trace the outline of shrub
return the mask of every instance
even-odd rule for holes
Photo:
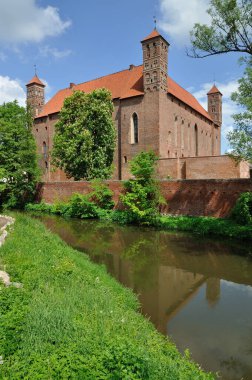
[[[160,195],[158,182],[155,180],[154,176],[157,157],[154,152],[150,151],[151,152],[142,152],[134,157],[130,164],[131,173],[133,174],[135,178],[129,180],[124,183],[125,194],[122,194],[120,198],[128,214],[128,221],[139,224],[152,224],[158,214],[158,207],[162,199]]]
[[[93,180],[91,183],[91,188],[93,191],[87,196],[89,196],[89,200],[94,203],[98,206],[103,209],[109,210],[113,208],[114,206],[114,201],[112,200],[113,194],[112,190],[110,190],[108,186],[104,184],[101,180]]]
[[[74,217],[82,219],[94,218],[98,218],[98,206],[89,200],[89,195],[74,194],[71,198],[69,202],[69,206],[65,212],[64,215],[72,217]]]
[[[241,194],[234,207],[231,213],[231,219],[235,220],[238,223],[242,225],[247,225],[252,223],[252,192],[247,192],[242,194]]]

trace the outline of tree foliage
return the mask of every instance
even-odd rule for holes
[[[245,192],[247,193],[242,193],[238,199],[233,209],[231,214],[231,218],[235,220],[238,223],[242,225],[251,225],[252,223],[252,192]]]
[[[159,186],[154,177],[156,167],[156,163],[158,159],[154,152],[150,151],[151,152],[142,152],[135,156],[130,163],[130,168],[134,178],[129,180],[124,183],[125,193],[121,195],[121,200],[126,210],[128,222],[140,224],[151,224],[158,214],[158,205],[162,202],[162,198],[160,195]]]
[[[115,129],[112,118],[113,106],[110,92],[105,89],[99,89],[87,94],[80,91],[76,91],[69,97],[65,100],[64,105],[60,113],[60,118],[55,127],[54,145],[52,154],[53,158],[53,163],[64,171],[69,178],[73,176],[74,180],[99,178],[103,179],[109,177],[111,173],[111,168],[115,146]]]
[[[29,112],[25,108],[21,107],[14,101],[0,106],[0,188],[1,194],[0,205],[4,205],[8,207],[22,207],[26,201],[31,201],[35,192],[35,189],[39,174],[37,163],[36,148],[35,142],[31,131],[32,119]]]
[[[188,55],[197,58],[201,58],[213,55],[226,53],[229,52],[238,52],[252,54],[252,4],[251,0],[210,0],[210,7],[207,11],[211,18],[211,26],[197,23],[191,32],[191,40],[192,48],[188,51]]]
[[[236,126],[234,130],[228,134],[228,138],[230,145],[232,149],[232,154],[237,160],[245,159],[252,162],[252,59],[251,59],[244,73],[244,77],[239,80],[239,86],[238,91],[232,94],[232,100],[236,102],[239,107],[241,108],[241,112],[233,116],[235,121]]]
[[[196,24],[191,32],[191,37],[192,49],[188,51],[188,55],[195,58],[201,58],[209,56],[231,52],[245,53],[249,57],[243,57],[243,61],[247,65],[243,76],[239,81],[239,88],[231,97],[237,104],[241,110],[238,114],[234,115],[235,129],[227,135],[232,151],[231,156],[238,160],[244,159],[252,162],[252,56],[252,4],[251,0],[211,0],[208,12],[211,18],[211,26]]]

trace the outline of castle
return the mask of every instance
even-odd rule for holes
[[[36,140],[40,161],[44,176],[44,181],[61,181],[68,180],[62,170],[51,170],[50,153],[52,149],[54,130],[54,126],[57,121],[65,98],[69,96],[76,90],[90,92],[98,88],[106,88],[111,91],[114,105],[114,122],[117,134],[117,142],[114,157],[115,172],[114,179],[124,179],[129,177],[129,161],[139,152],[152,149],[159,156],[158,169],[158,174],[161,179],[166,177],[191,179],[200,178],[230,178],[249,177],[248,169],[244,162],[237,166],[229,157],[220,155],[221,141],[222,107],[222,94],[214,84],[208,93],[208,112],[201,106],[194,96],[177,84],[168,74],[168,58],[169,44],[166,40],[155,28],[151,34],[141,41],[143,54],[143,64],[139,66],[130,65],[128,69],[79,84],[70,83],[69,87],[59,91],[45,104],[44,85],[36,74],[27,85],[27,102],[31,107],[34,118],[33,132]]]

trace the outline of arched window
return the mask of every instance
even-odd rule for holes
[[[182,120],[181,127],[181,148],[184,148],[184,120]]]
[[[178,145],[178,118],[179,117],[175,116],[174,129],[174,144],[176,148]]]
[[[44,140],[43,144],[42,149],[43,156],[46,161],[48,154],[48,150],[46,142]]]
[[[198,128],[196,123],[195,126],[195,156],[198,156]]]
[[[147,46],[147,58],[151,57],[150,56],[150,48],[148,44]]]
[[[137,144],[139,142],[138,131],[138,117],[136,113],[135,112],[132,116],[131,121],[131,144]]]

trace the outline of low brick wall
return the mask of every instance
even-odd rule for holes
[[[252,179],[230,179],[228,180],[164,180],[160,181],[161,191],[167,202],[167,205],[161,207],[161,212],[177,215],[184,215],[226,217],[229,213],[241,193],[249,191],[252,191]],[[61,201],[65,201],[69,199],[73,193],[87,194],[90,190],[90,183],[83,181],[79,182],[53,182],[43,183],[39,185],[37,199],[50,203]],[[117,204],[119,200],[119,196],[122,189],[122,181],[105,181],[114,193],[114,200]]]

